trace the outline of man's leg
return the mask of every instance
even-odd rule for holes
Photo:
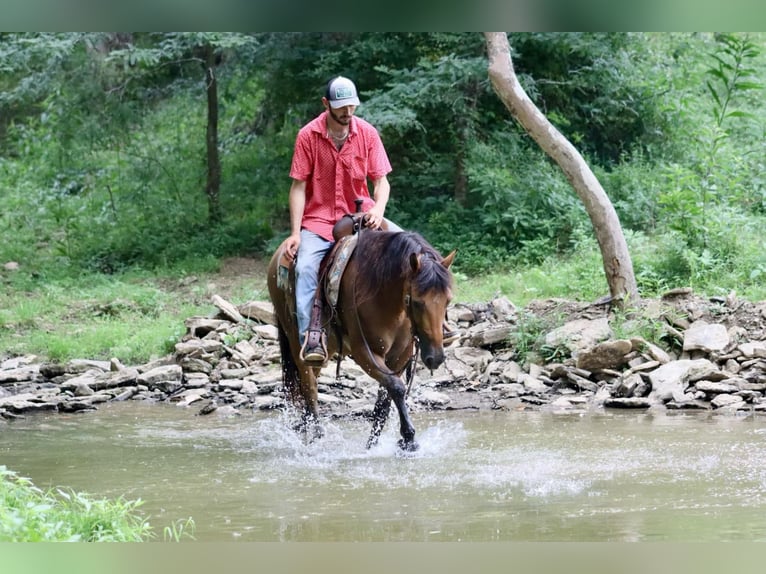
[[[296,300],[297,320],[300,344],[304,344],[306,331],[309,329],[312,311],[318,284],[318,272],[320,264],[325,254],[331,248],[332,243],[309,231],[301,230],[301,240],[296,261]]]

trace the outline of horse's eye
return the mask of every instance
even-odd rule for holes
[[[422,311],[424,310],[426,305],[423,301],[417,300],[413,300],[412,303],[413,308],[418,311]]]

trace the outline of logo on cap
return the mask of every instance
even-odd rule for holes
[[[335,94],[333,99],[342,99],[351,98],[355,96],[354,91],[348,86],[339,86],[334,89]]]

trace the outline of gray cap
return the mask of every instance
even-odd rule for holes
[[[339,75],[328,82],[325,96],[328,101],[330,106],[334,109],[351,105],[356,106],[360,105],[356,87],[352,81]]]

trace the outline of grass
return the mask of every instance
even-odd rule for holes
[[[82,541],[87,542],[137,542],[149,540],[154,536],[148,522],[136,512],[142,501],[95,499],[81,493],[69,492],[60,489],[44,491],[36,487],[27,479],[20,476],[0,465],[0,542]]]
[[[139,363],[169,352],[185,331],[184,320],[190,316],[211,314],[215,309],[210,302],[211,293],[219,291],[220,285],[211,285],[209,279],[217,275],[204,271],[198,275],[190,275],[181,267],[157,273],[136,271],[115,275],[88,274],[75,278],[63,278],[47,282],[27,283],[23,289],[10,288],[0,293],[0,347],[6,355],[33,354],[53,360],[65,361],[74,358],[108,359],[115,356],[125,363]],[[226,291],[226,296],[240,298],[233,301],[244,302],[249,297],[265,297],[265,293],[253,288],[252,278],[234,278],[236,285]]]
[[[115,500],[93,498],[86,494],[58,488],[45,491],[35,486],[31,481],[0,465],[0,542],[140,542],[152,540],[158,537],[147,519],[140,516],[138,509],[144,503],[140,500],[127,500],[121,497]],[[185,538],[192,538],[195,525],[192,518],[175,522],[163,528],[163,540],[168,541],[179,541]]]
[[[0,357],[27,354],[60,361],[78,358],[107,360],[114,356],[126,364],[139,364],[171,352],[174,345],[185,332],[184,321],[190,316],[211,314],[217,311],[209,300],[215,292],[237,305],[253,299],[268,300],[265,285],[265,261],[248,259],[215,260],[207,257],[182,263],[160,271],[133,270],[111,275],[85,274],[75,277],[37,278],[21,273],[0,277],[0,335]],[[521,308],[534,299],[561,298],[584,302],[594,301],[608,294],[600,252],[592,234],[582,233],[569,257],[549,256],[538,265],[524,265],[471,277],[460,272],[460,253],[453,268],[455,283],[454,301],[465,303],[485,302],[502,295]],[[760,236],[743,233],[737,260],[727,260],[713,258],[686,283],[682,283],[689,256],[673,237],[651,237],[633,232],[627,236],[641,295],[649,298],[658,296],[669,288],[691,286],[698,294],[725,295],[734,289],[739,297],[756,302],[766,298],[766,261]],[[626,330],[653,331],[653,326],[627,323]]]

